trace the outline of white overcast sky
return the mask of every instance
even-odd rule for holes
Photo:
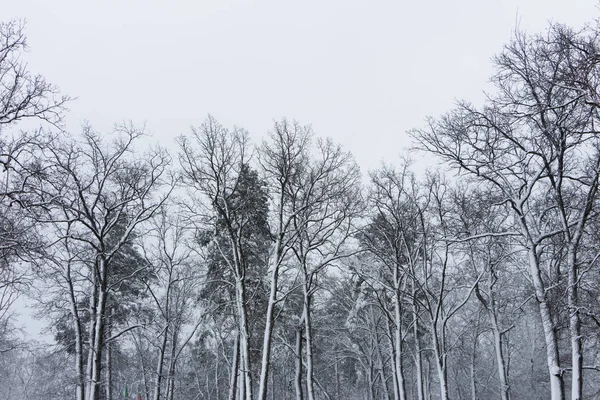
[[[410,143],[406,130],[423,125],[425,116],[436,116],[451,108],[457,98],[480,102],[492,70],[490,59],[510,37],[517,20],[522,28],[532,33],[544,30],[550,20],[578,27],[600,15],[597,0],[518,1],[514,0],[408,1],[354,1],[350,0],[258,1],[201,0],[197,1],[0,1],[0,19],[25,18],[31,51],[27,56],[31,70],[41,73],[76,100],[71,103],[67,123],[70,130],[78,130],[85,119],[100,131],[109,131],[114,123],[128,120],[145,125],[156,141],[171,148],[173,138],[202,122],[209,112],[226,126],[238,125],[247,128],[255,138],[262,138],[274,120],[284,116],[312,126],[318,135],[331,137],[353,152],[364,171],[376,168],[382,159],[393,162]]]

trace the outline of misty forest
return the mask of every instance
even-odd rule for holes
[[[276,119],[269,132],[254,132],[261,141],[241,127],[225,126],[210,115],[169,143],[156,144],[140,125],[119,121],[111,132],[97,132],[90,122],[76,132],[66,131],[64,120],[77,93],[66,94],[22,61],[27,45],[23,20],[0,23],[0,399],[155,400],[304,400],[591,399],[600,397],[600,50],[600,23],[594,22],[579,30],[553,23],[542,33],[515,32],[494,56],[492,86],[481,105],[462,100],[441,116],[423,117],[423,124],[408,132],[413,147],[398,150],[398,160],[385,160],[377,169],[362,172],[351,154],[323,132],[313,132],[308,120]],[[35,319],[45,326],[49,340],[27,336],[19,316],[25,298]],[[422,158],[432,162],[428,168],[417,165]]]

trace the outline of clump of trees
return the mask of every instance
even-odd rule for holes
[[[164,148],[147,146],[142,129],[123,123],[106,135],[86,125],[78,135],[59,130],[70,99],[40,76],[31,74],[20,58],[26,47],[23,23],[15,21],[0,24],[0,393],[6,398],[149,399],[395,399],[566,399],[592,398],[600,394],[599,214],[600,144],[599,135],[600,29],[592,24],[579,31],[555,24],[541,35],[516,34],[495,58],[494,88],[482,106],[460,101],[453,110],[410,132],[417,149],[436,156],[450,171],[415,172],[409,159],[383,165],[364,180],[351,154],[329,139],[318,137],[310,127],[284,119],[275,122],[263,141],[256,144],[242,127],[226,128],[212,117],[177,139],[178,151],[171,156]],[[54,337],[53,345],[25,341],[13,318],[15,299],[24,293],[34,300]],[[40,130],[24,133],[19,128],[23,120],[40,119]]]

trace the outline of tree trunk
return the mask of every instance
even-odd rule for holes
[[[415,345],[415,370],[417,389],[417,400],[424,400],[423,385],[422,359],[421,354],[421,345],[420,340],[418,306],[416,298],[417,294],[416,288],[416,284],[413,277],[412,294],[412,303],[413,325],[413,330]]]
[[[426,362],[427,366],[425,375],[423,376],[425,377],[424,382],[424,393],[426,397],[426,400],[430,400],[431,398],[431,367],[430,362],[428,357],[426,357]]]
[[[440,400],[448,400],[449,392],[448,388],[446,358],[444,342],[444,333],[442,333],[442,337],[440,340],[437,327],[435,323],[432,323],[432,338],[434,347],[438,377],[440,388]]]
[[[570,243],[568,250],[568,289],[567,293],[569,317],[569,324],[571,343],[572,375],[571,400],[581,400],[583,388],[583,351],[581,332],[581,325],[579,312],[578,295],[578,284],[577,261],[576,246]]]
[[[102,358],[104,347],[104,341],[105,319],[104,315],[107,298],[106,299],[107,294],[103,288],[99,289],[98,308],[96,316],[92,362],[92,372],[90,390],[90,396],[89,400],[99,400],[100,398],[101,375],[102,365]]]
[[[219,374],[219,370],[220,364],[219,360],[220,360],[218,348],[217,346],[217,350],[215,352],[215,365],[214,382],[215,386],[216,398],[218,400],[220,400],[220,395]]]
[[[163,333],[163,339],[159,351],[156,367],[156,378],[154,390],[153,395],[153,400],[160,400],[161,394],[161,388],[162,384],[163,372],[164,361],[167,343],[168,337],[168,324]]]
[[[302,331],[301,327],[297,327],[295,336],[296,342],[295,349],[296,347],[295,372],[295,386],[296,400],[303,400],[302,377]]]
[[[374,329],[376,355],[378,359],[377,365],[382,387],[383,392],[385,400],[390,400],[390,394],[387,385],[387,381],[385,371],[385,367],[381,350],[381,345],[378,331],[377,326],[377,322],[374,315],[373,307],[370,308],[372,324]],[[337,378],[337,358],[336,361],[336,381],[339,386],[339,381]],[[338,399],[339,397],[339,390],[338,392]]]
[[[394,299],[395,325],[394,337],[396,350],[395,355],[395,363],[396,367],[395,370],[397,378],[399,397],[400,400],[406,400],[406,392],[403,368],[402,355],[403,349],[402,326],[402,312],[399,287],[397,287],[395,292]]]
[[[100,395],[102,360],[104,345],[105,324],[106,318],[105,316],[108,292],[106,292],[107,278],[107,268],[106,261],[102,258],[100,258],[97,265],[98,271],[98,296],[97,307],[95,316],[94,329],[92,341],[92,359],[91,382],[89,390],[89,400],[100,400]]]
[[[470,368],[471,394],[472,400],[478,400],[477,393],[476,367],[475,369],[476,360],[477,344],[479,332],[476,332],[473,345],[471,356]],[[479,327],[476,328],[479,329]]]
[[[263,343],[259,389],[259,393],[258,400],[266,400],[267,398],[268,387],[267,383],[270,366],[271,347],[271,343],[273,328],[273,319],[278,287],[279,268],[281,253],[280,248],[280,238],[277,244],[276,260],[273,264],[273,268],[271,273],[271,277],[269,297],[265,319],[265,326],[263,339]]]
[[[175,377],[177,360],[177,346],[179,334],[179,327],[175,326],[172,331],[173,331],[171,339],[171,353],[169,359],[169,364],[167,392],[167,400],[174,400],[175,381]]]
[[[234,345],[233,356],[233,361],[231,366],[230,377],[230,385],[228,399],[231,400],[236,400],[237,392],[239,364],[239,333],[235,339]]]
[[[490,310],[490,317],[492,324],[492,329],[494,340],[494,345],[496,357],[496,362],[498,370],[501,398],[503,400],[510,400],[510,388],[508,384],[507,373],[507,369],[505,363],[502,344],[502,335],[499,328],[495,311]],[[493,302],[491,307],[494,307]]]
[[[246,386],[245,385],[245,377],[242,364],[241,361],[242,356],[240,353],[240,366],[238,370],[238,379],[237,377],[238,387],[237,391],[238,393],[238,397],[240,400],[244,400],[246,391],[245,390]],[[241,348],[240,351],[241,353]]]
[[[371,360],[365,367],[367,374],[367,396],[368,400],[374,400],[375,396],[374,390],[375,382],[376,379],[373,373],[373,366]]]
[[[271,386],[271,400],[275,400],[276,399],[275,382],[276,382],[275,377],[275,370],[271,369],[270,368]]]
[[[87,384],[85,398],[88,400],[91,398],[92,379],[93,362],[95,345],[95,337],[97,318],[96,319],[98,303],[98,287],[97,274],[93,271],[91,279],[92,283],[92,293],[89,302],[89,309],[90,319],[88,333],[88,351],[86,369],[86,382]]]
[[[336,398],[339,399],[341,398],[340,391],[339,369],[337,354],[338,353],[335,353],[334,368],[335,375],[336,393]]]
[[[110,342],[106,342],[106,367],[105,365],[106,371],[105,370],[106,378],[106,386],[105,392],[106,390],[106,400],[113,400],[112,381],[112,346]],[[107,324],[107,337],[111,338],[110,337],[112,333],[112,327],[110,319]]]
[[[313,379],[314,377],[313,364],[312,333],[310,305],[310,295],[308,292],[308,282],[305,282],[304,287],[304,321],[306,348],[305,350],[306,354],[306,381],[308,400],[315,400],[314,389],[314,383]]]
[[[547,363],[549,374],[550,382],[551,400],[565,400],[564,389],[563,373],[559,363],[559,352],[555,326],[547,300],[545,288],[542,280],[538,257],[536,252],[537,248],[534,244],[530,242],[528,251],[530,272],[532,279],[539,308],[546,347]]]
[[[395,344],[395,336],[392,330],[391,326],[394,322],[389,318],[388,318],[386,326],[388,333],[389,340],[392,356],[392,360],[391,364],[392,368],[392,377],[394,393],[394,400],[400,400],[400,394],[398,380],[397,365],[395,361],[396,359],[396,352],[398,351]],[[386,315],[388,315],[388,310],[386,310]]]
[[[69,298],[73,320],[73,323],[75,327],[75,360],[77,377],[76,392],[76,400],[84,400],[85,394],[85,379],[83,363],[83,343],[82,324],[79,316],[78,309],[71,277],[70,263],[68,262],[66,274],[69,291]]]
[[[251,367],[249,348],[249,340],[246,308],[245,299],[245,286],[241,275],[236,278],[236,304],[238,313],[241,361],[243,376],[243,380],[245,388],[245,400],[252,400],[252,390]]]
[[[494,347],[498,372],[501,398],[501,400],[510,400],[510,390],[508,382],[507,372],[502,343],[502,333],[498,321],[498,311],[494,289],[495,279],[495,273],[493,268],[490,264],[488,267],[488,300],[487,302],[478,295],[481,303],[486,308],[491,325],[493,336]]]
[[[448,400],[448,394],[447,373],[446,368],[443,361],[438,359],[436,363],[440,388],[440,398],[443,400]]]
[[[141,337],[138,341],[134,335],[133,338],[136,349],[136,352],[138,355],[142,369],[141,371],[144,390],[144,399],[150,399],[150,391],[147,379],[146,368],[144,357],[144,353],[141,348]]]

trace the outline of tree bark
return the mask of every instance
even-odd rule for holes
[[[175,380],[175,376],[177,360],[177,345],[179,337],[179,327],[174,327],[171,339],[171,353],[169,359],[169,364],[167,392],[167,400],[174,400]],[[207,377],[208,380],[208,374]]]
[[[69,298],[75,331],[75,360],[77,377],[76,392],[76,400],[84,400],[85,394],[85,379],[83,361],[83,338],[82,325],[75,296],[73,285],[71,278],[71,272],[70,263],[67,263],[66,279],[69,290]]]
[[[267,384],[270,367],[271,345],[274,319],[274,313],[278,287],[279,269],[280,261],[282,255],[281,248],[281,235],[279,235],[276,246],[276,252],[275,261],[272,266],[270,286],[269,297],[265,319],[265,326],[263,339],[263,343],[259,389],[258,400],[266,400],[268,389]]]
[[[540,314],[546,347],[547,363],[549,373],[551,396],[551,400],[565,400],[564,388],[563,373],[559,363],[559,356],[558,343],[555,326],[547,299],[545,288],[542,280],[537,251],[537,246],[530,241],[529,245],[528,254],[529,266]]]
[[[105,384],[106,400],[112,400],[113,396],[112,369],[112,346],[110,342],[106,342],[106,364],[105,368],[106,380]],[[112,327],[111,322],[109,316],[109,320],[107,324],[107,337],[110,337],[112,333]]]
[[[449,392],[448,388],[447,375],[447,370],[445,348],[444,344],[445,338],[445,334],[446,333],[442,332],[442,339],[439,338],[438,328],[434,322],[432,325],[432,336],[433,342],[436,361],[436,366],[440,388],[440,400],[448,400]]]
[[[249,340],[247,318],[247,312],[245,302],[245,285],[241,275],[236,278],[236,302],[238,313],[240,344],[241,361],[246,400],[252,400],[252,390],[251,367],[249,348]]]
[[[387,381],[385,371],[385,367],[381,350],[381,345],[377,325],[374,314],[373,308],[372,306],[370,310],[371,314],[372,326],[373,326],[375,339],[375,346],[376,354],[378,361],[377,365],[380,377],[383,392],[385,400],[390,400],[390,394],[387,385]],[[336,360],[336,381],[339,387],[339,380],[337,380],[337,358]],[[339,399],[339,392],[338,397]]]
[[[302,377],[302,331],[300,327],[296,328],[295,339],[296,342],[295,347],[296,351],[295,358],[295,386],[296,400],[303,400]]]
[[[391,348],[392,360],[391,364],[392,368],[392,380],[394,392],[394,400],[400,400],[400,393],[398,380],[397,365],[395,361],[396,359],[396,354],[397,350],[395,342],[395,336],[392,330],[391,326],[394,322],[388,316],[388,320],[386,326],[388,334],[390,347]],[[386,310],[386,314],[389,312]]]
[[[500,388],[501,398],[503,400],[510,400],[510,388],[508,384],[506,363],[505,362],[502,341],[502,334],[499,328],[496,312],[492,310],[489,310],[492,324],[492,329],[494,340],[494,346],[496,357],[496,362],[498,371]],[[493,303],[490,306],[495,307]]]
[[[577,252],[575,244],[570,244],[568,250],[568,265],[569,269],[568,276],[567,305],[568,303],[570,337],[571,341],[572,374],[571,400],[581,400],[583,389],[583,351],[581,331],[581,324],[579,312],[578,289],[579,284],[578,280],[577,265]]]
[[[230,377],[230,383],[228,399],[231,400],[236,400],[237,393],[239,364],[239,332],[235,339],[233,353],[233,361],[231,366]]]
[[[164,361],[166,349],[168,338],[168,330],[169,332],[168,325],[163,333],[163,339],[160,346],[159,351],[156,367],[156,378],[154,390],[153,395],[153,400],[160,400],[161,394],[161,388],[162,384],[163,372]]]
[[[102,367],[102,360],[104,345],[105,324],[106,320],[105,314],[108,294],[106,291],[107,266],[106,261],[100,256],[97,264],[98,272],[98,296],[97,307],[95,315],[94,329],[93,333],[91,382],[89,392],[89,400],[100,400],[101,375]]]
[[[315,400],[314,387],[314,375],[313,354],[312,331],[310,296],[308,286],[308,282],[305,281],[304,288],[304,324],[305,332],[304,330],[306,344],[305,348],[306,356],[306,383],[308,400]]]
[[[471,355],[470,370],[471,390],[471,394],[472,400],[478,400],[477,393],[476,365],[477,344],[478,340],[479,332],[477,331],[474,336],[474,340]],[[477,330],[479,330],[479,326],[477,326]]]
[[[412,303],[413,325],[413,330],[415,345],[415,370],[417,389],[417,400],[424,400],[423,385],[423,377],[422,364],[421,347],[419,327],[419,323],[418,304],[416,298],[417,294],[415,278],[413,278],[412,293]]]
[[[93,361],[95,345],[95,336],[97,319],[96,317],[97,313],[98,295],[98,280],[97,274],[93,271],[91,275],[92,293],[90,297],[88,310],[90,315],[90,319],[88,331],[88,351],[86,369],[86,379],[87,385],[85,399],[89,400],[91,397],[92,379]]]
[[[400,277],[395,275],[396,283],[397,283],[394,295],[395,330],[394,331],[395,349],[396,347],[395,356],[395,364],[396,366],[395,371],[397,378],[399,397],[400,400],[406,400],[406,392],[402,358],[403,354],[402,321],[402,307],[400,297]],[[398,274],[397,270],[399,267],[397,265],[395,274]]]

